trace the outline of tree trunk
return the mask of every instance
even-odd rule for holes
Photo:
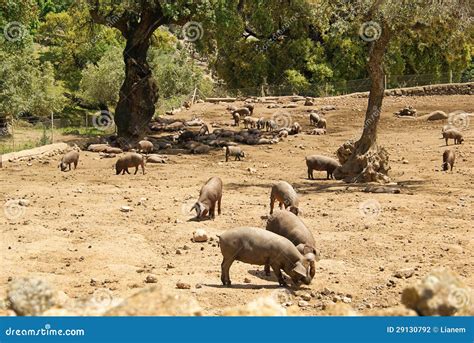
[[[150,43],[149,39],[143,40],[138,40],[136,44],[132,36],[128,40],[123,54],[125,64],[125,79],[120,89],[119,100],[115,112],[115,120],[117,127],[118,135],[121,140],[121,145],[132,145],[145,135],[147,127],[155,112],[155,104],[158,99],[158,88],[146,59]]]
[[[384,81],[385,74],[383,67],[383,61],[386,49],[390,40],[390,33],[385,27],[380,38],[373,43],[370,52],[368,64],[368,70],[371,81],[371,85],[365,119],[363,132],[361,138],[355,143],[350,141],[341,146],[337,152],[337,154],[342,166],[335,171],[334,175],[336,179],[343,179],[347,182],[388,182],[389,179],[387,175],[389,170],[388,161],[388,154],[385,149],[377,145],[377,130],[381,112],[385,88]]]

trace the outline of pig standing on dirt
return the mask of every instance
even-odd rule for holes
[[[226,159],[226,162],[228,162],[229,156],[235,156],[235,160],[240,160],[245,157],[245,154],[240,147],[236,146],[226,146],[225,151],[226,151],[225,155]]]
[[[212,220],[215,218],[215,213],[216,201],[218,205],[218,214],[221,215],[221,203],[223,186],[222,181],[219,177],[211,177],[201,189],[200,194],[198,201],[194,204],[190,211],[196,210],[196,218],[200,219],[204,217],[208,214]]]
[[[448,171],[449,167],[452,172],[455,160],[455,155],[454,151],[447,149],[449,150],[445,150],[443,154],[443,163],[442,165],[443,171]]]
[[[291,277],[294,284],[298,286],[302,282],[307,285],[311,284],[312,278],[310,274],[310,264],[314,262],[315,256],[310,253],[302,255],[294,245],[286,238],[269,231],[258,228],[246,227],[228,230],[219,236],[219,244],[223,257],[223,261],[221,265],[221,280],[224,285],[231,285],[229,270],[232,264],[235,260],[254,265],[263,265],[267,264],[271,266],[281,286],[287,286],[281,271],[282,270]]]
[[[298,204],[299,206],[299,201],[298,196],[296,192],[290,184],[284,181],[280,181],[272,186],[270,198],[270,214],[273,214],[274,204],[278,200],[280,209],[282,209],[283,205],[296,215],[298,215],[299,211]]]
[[[153,143],[147,140],[142,140],[137,143],[137,150],[140,152],[146,153],[150,153],[153,152],[154,147]]]
[[[454,139],[454,144],[462,144],[462,143],[464,140],[462,133],[456,129],[449,129],[443,132],[442,133],[444,140],[445,138],[446,144],[447,146],[448,144],[448,139]]]
[[[312,155],[306,157],[306,163],[308,170],[308,179],[314,180],[313,170],[322,171],[327,171],[327,179],[333,178],[333,173],[337,167],[341,166],[339,162],[332,158],[324,156],[318,155]]]
[[[118,159],[115,166],[116,171],[116,175],[119,175],[120,173],[125,174],[125,172],[129,174],[128,168],[135,167],[136,169],[134,175],[136,175],[138,171],[138,167],[141,166],[143,174],[144,176],[145,172],[145,160],[143,156],[137,153],[131,152],[132,153],[127,153],[123,156]]]
[[[315,273],[315,264],[314,262],[319,260],[319,255],[315,248],[315,240],[310,230],[308,229],[300,218],[291,212],[287,211],[276,211],[268,220],[266,227],[267,230],[289,239],[296,247],[300,253],[304,255],[308,253],[311,253],[315,255],[315,259],[310,267],[310,274],[313,279]],[[265,268],[266,275],[269,275],[270,271],[270,266],[266,263]]]
[[[79,158],[79,152],[77,151],[71,151],[67,153],[62,157],[62,158],[59,165],[60,169],[64,172],[69,166],[69,172],[71,169],[71,164],[74,164],[74,169],[78,168],[77,167],[78,162]]]

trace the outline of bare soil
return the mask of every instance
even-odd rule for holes
[[[448,267],[457,273],[470,287],[474,287],[474,237],[473,233],[474,169],[473,122],[465,132],[465,144],[448,147],[455,150],[457,157],[453,172],[441,172],[442,153],[446,148],[440,129],[446,122],[395,118],[392,113],[408,105],[415,107],[420,115],[436,110],[474,112],[472,95],[471,96],[389,97],[385,99],[378,140],[390,152],[392,180],[401,186],[401,194],[375,194],[362,192],[366,185],[352,185],[326,178],[325,172],[316,172],[318,180],[308,181],[304,157],[310,154],[334,155],[337,148],[348,139],[357,139],[361,133],[367,99],[349,97],[318,99],[315,108],[334,104],[338,110],[327,112],[328,132],[326,136],[297,135],[275,145],[243,146],[247,156],[242,162],[225,162],[223,150],[217,148],[208,155],[170,155],[168,164],[147,165],[147,174],[116,176],[112,168],[115,159],[99,159],[98,153],[82,152],[77,171],[61,173],[57,167],[60,157],[51,158],[49,165],[35,162],[30,167],[24,162],[4,166],[0,171],[0,199],[26,198],[31,202],[15,220],[7,219],[1,210],[0,271],[0,299],[5,296],[10,277],[35,276],[43,278],[72,298],[88,297],[99,288],[109,288],[114,296],[123,298],[146,286],[146,275],[155,274],[159,285],[171,292],[192,292],[207,314],[219,315],[222,308],[241,304],[279,290],[275,276],[264,277],[263,267],[235,262],[231,269],[232,287],[222,287],[220,279],[221,252],[213,240],[207,243],[192,243],[193,230],[204,228],[211,237],[228,229],[241,226],[265,227],[271,184],[279,179],[289,181],[301,196],[302,218],[314,235],[322,257],[312,284],[302,288],[319,293],[326,288],[337,293],[351,295],[354,309],[383,308],[399,305],[402,289],[438,266]],[[220,176],[224,183],[223,213],[214,220],[194,222],[189,211],[204,182],[211,176]],[[223,104],[202,103],[175,117],[190,119],[194,114],[221,125],[229,125],[232,121]],[[285,110],[308,131],[309,125],[307,111],[311,106]],[[315,315],[322,313],[319,306],[299,308],[294,304],[296,314]],[[257,104],[255,115],[269,117],[278,110]],[[407,279],[394,277],[395,272],[406,268],[414,268],[414,274]],[[176,289],[177,282],[190,283],[191,289]],[[133,209],[128,213],[119,211],[125,204]],[[313,299],[309,303],[316,306],[319,300]],[[366,205],[374,211],[360,210]]]

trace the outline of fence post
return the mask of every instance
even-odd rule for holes
[[[55,113],[51,112],[51,144],[55,143],[54,142],[54,114]]]
[[[197,87],[195,87],[193,95],[191,102],[191,105],[193,105],[195,100],[197,89]]]
[[[13,116],[11,122],[12,138],[12,148],[14,152],[15,150],[15,138],[14,123],[14,119]]]
[[[387,89],[388,85],[388,76],[386,73],[384,76],[384,88]]]

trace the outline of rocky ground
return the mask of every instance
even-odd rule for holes
[[[269,118],[278,111],[290,114],[284,117],[302,124],[305,131],[310,128],[306,110],[334,104],[337,110],[327,111],[328,134],[321,136],[300,134],[274,145],[243,146],[247,156],[242,162],[225,162],[223,151],[217,148],[206,155],[170,154],[166,164],[148,164],[146,174],[116,176],[112,169],[115,159],[100,159],[98,153],[82,152],[78,170],[62,174],[57,167],[59,157],[51,157],[44,161],[5,163],[0,171],[0,198],[6,202],[0,217],[0,298],[6,298],[8,287],[17,277],[39,277],[57,289],[68,299],[109,299],[114,303],[152,285],[169,294],[189,297],[196,301],[204,314],[221,315],[229,308],[263,297],[270,297],[285,305],[288,313],[302,315],[338,314],[330,311],[334,304],[344,304],[361,313],[368,314],[401,305],[401,291],[437,267],[450,268],[467,286],[474,287],[473,230],[474,136],[471,123],[466,125],[464,145],[450,146],[457,154],[454,172],[441,172],[441,155],[446,148],[441,136],[441,128],[447,122],[397,118],[392,114],[406,106],[416,107],[419,117],[436,110],[473,112],[473,97],[466,95],[415,97],[389,97],[385,100],[378,140],[390,153],[392,181],[397,183],[401,194],[378,194],[362,192],[367,185],[349,185],[339,181],[325,179],[325,173],[316,173],[318,180],[307,180],[304,156],[315,153],[333,156],[340,144],[360,136],[367,99],[350,97],[317,99],[314,106],[283,109],[268,109],[267,105],[257,104],[255,114]],[[302,218],[315,236],[321,256],[313,283],[295,292],[280,289],[274,277],[265,277],[262,267],[236,262],[231,269],[232,287],[222,287],[220,280],[221,253],[216,244],[216,234],[237,226],[265,227],[271,184],[279,179],[289,181],[301,196]],[[220,176],[224,182],[223,213],[213,221],[190,222],[192,215],[189,211],[203,183],[211,176]],[[227,104],[202,103],[178,114],[177,118],[189,119],[196,115],[219,126],[231,128],[231,117],[225,109]],[[192,243],[193,231],[205,229],[210,239],[203,243]],[[131,212],[120,211],[123,206],[130,206]],[[79,138],[63,137],[67,141]],[[141,314],[136,310],[127,314]],[[27,200],[20,205],[18,199]]]

